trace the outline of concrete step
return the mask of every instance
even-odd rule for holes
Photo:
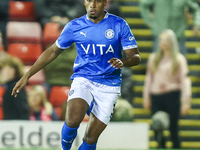
[[[139,48],[142,47],[142,48],[146,47],[151,48],[153,44],[153,42],[151,41],[137,41],[138,46]],[[200,42],[186,41],[186,47],[189,48],[195,48],[200,47]]]
[[[190,65],[188,66],[190,71],[200,71],[200,65]],[[146,65],[139,65],[131,67],[132,70],[146,70]]]
[[[151,111],[143,108],[134,108],[133,111],[134,111],[134,115],[150,115],[151,113]],[[188,115],[200,115],[200,109],[195,109],[191,108],[188,113]]]
[[[133,81],[143,83],[144,84],[145,79],[146,75],[135,75],[133,74],[131,78]],[[199,83],[200,83],[200,77],[194,76],[189,76],[190,80],[191,80],[192,84]]]
[[[181,119],[179,122],[179,126],[185,126],[196,127],[200,127],[200,120],[192,120],[186,119],[188,120],[184,119]],[[143,122],[151,124],[152,122],[150,118],[148,119],[134,119],[134,122]]]
[[[200,131],[196,131],[184,130],[180,130],[179,132],[179,136],[182,137],[193,137],[200,138]],[[170,131],[168,130],[164,130],[163,132],[163,136],[168,137],[170,136]],[[151,130],[150,129],[149,134],[150,137],[155,136],[154,132],[155,131]]]
[[[153,36],[153,35],[150,29],[131,29],[132,32],[135,37],[140,36],[144,37]],[[188,37],[194,37],[193,31],[191,30],[185,30],[185,36]],[[139,23],[139,19],[134,19],[138,21],[137,23]],[[199,31],[199,35],[200,37],[200,33]]]
[[[126,17],[128,18],[124,18],[130,26],[133,25],[142,25],[140,26],[145,25],[145,23],[143,19],[141,18],[137,18],[129,17],[131,18]],[[134,6],[134,8],[133,9],[135,10],[134,13],[137,13],[135,12],[140,13],[140,11],[139,6]],[[191,20],[188,20],[188,24],[191,25],[193,24],[193,19],[189,19]],[[122,7],[121,10],[126,12],[130,10],[125,10],[126,7]],[[132,8],[129,8],[133,6],[131,6],[127,7],[130,9]],[[136,8],[137,7],[139,8]]]
[[[181,147],[185,149],[191,149],[189,150],[194,149],[198,149],[199,150],[200,148],[200,142],[192,142],[182,141],[181,143]],[[152,148],[157,148],[158,144],[156,141],[150,141],[149,143],[149,147]],[[172,142],[168,141],[167,143],[166,141],[166,147],[168,148],[172,148]]]
[[[142,86],[136,85],[138,86],[134,86],[133,89],[135,93],[139,92],[137,93],[142,93],[143,92],[143,88],[144,88],[142,84]],[[200,87],[192,87],[192,93],[200,93]]]
[[[141,97],[134,97],[133,102],[134,106],[135,105],[141,106],[142,104],[143,98]],[[200,107],[200,98],[192,98],[191,101],[191,105],[199,105]],[[141,107],[140,106],[140,108],[141,108]]]
[[[139,6],[121,6],[120,9],[122,13],[140,13],[140,9]]]
[[[194,53],[188,53],[187,56],[186,56],[188,61],[193,60],[200,60],[200,54]],[[150,54],[152,53],[148,52],[150,53],[145,52],[141,52],[140,55],[142,59],[148,59]]]
[[[141,0],[117,0],[115,1],[121,2],[125,1],[126,2],[139,2]]]

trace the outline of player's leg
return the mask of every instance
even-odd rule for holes
[[[82,145],[79,148],[79,150],[95,150],[96,148],[96,144],[100,135],[104,129],[105,129],[111,118],[118,96],[119,98],[120,92],[120,87],[109,86],[93,82],[90,86],[91,86],[93,90],[91,92],[94,98],[93,105],[90,115],[90,117],[86,131],[84,136]]]
[[[74,98],[76,99],[72,99],[67,103],[66,114],[66,121],[63,126],[62,131],[62,146],[63,150],[68,150],[70,149],[73,142],[77,135],[77,130],[84,117],[86,112],[89,108],[89,106],[86,101],[80,98]]]
[[[85,79],[83,78],[75,78],[73,81],[68,97],[68,101],[66,109],[66,121],[63,126],[62,131],[62,144],[63,150],[69,150],[71,147],[72,143],[75,138],[77,134],[77,130],[84,117],[86,112],[89,108],[89,103],[90,105],[93,99],[93,98],[90,91],[85,82]]]
[[[99,137],[102,132],[106,127],[107,125],[99,120],[96,116],[91,113],[90,114],[90,118],[87,126],[86,131],[84,136],[82,145],[79,148],[79,150],[95,150],[96,148],[97,141]]]
[[[89,108],[89,107],[88,103],[84,100],[80,98],[76,98],[71,100],[67,103],[66,114],[66,123],[69,127],[74,128],[78,127],[79,125],[82,121],[84,117],[86,112]]]

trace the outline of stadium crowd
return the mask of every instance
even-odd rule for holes
[[[9,108],[4,107],[3,102],[9,102],[5,100],[13,97],[8,98],[4,97],[8,88],[8,84],[11,80],[7,81],[3,81],[3,65],[6,61],[17,65],[21,64],[20,68],[25,72],[29,69],[31,65],[35,62],[44,49],[53,44],[60,34],[66,24],[73,19],[81,16],[86,13],[82,0],[29,0],[0,0],[0,32],[0,60],[1,78],[0,83],[1,87],[0,98],[1,96],[0,113],[1,111],[0,119],[24,119],[23,117],[15,117],[20,111],[15,110],[15,113],[8,118],[6,116],[6,112]],[[75,45],[72,45],[68,50],[63,52],[57,59],[31,78],[22,96],[24,100],[20,102],[25,105],[18,109],[25,108],[28,112],[26,118],[27,119],[36,120],[46,120],[41,116],[46,108],[53,107],[53,117],[46,117],[47,120],[64,120],[66,100],[69,89],[68,89],[72,82],[70,78],[73,72],[73,65],[76,54]],[[123,69],[124,79],[121,99],[125,101],[123,105],[128,112],[132,109],[131,102],[133,95],[130,91],[133,84],[131,80],[131,70],[128,68]],[[39,117],[33,117],[33,109],[34,105],[30,97],[34,97],[29,93],[34,93],[29,91],[31,89],[35,89],[35,93],[40,98],[42,91],[41,87],[36,86],[42,86],[45,91],[42,95],[41,102],[37,102],[42,106],[37,112]],[[109,0],[105,10],[116,15],[121,16],[120,11],[120,5],[115,0]],[[29,30],[26,36],[22,37],[25,33],[26,28]],[[23,33],[13,33],[16,29]],[[88,121],[88,117],[86,114],[84,121]],[[37,93],[36,89],[40,89],[41,91]],[[48,108],[46,114],[50,114]],[[14,60],[21,62],[17,64]],[[30,23],[35,24],[35,26],[28,24]],[[51,103],[44,102],[44,99]],[[11,94],[7,93],[7,97]],[[112,120],[116,120],[114,116]],[[37,35],[33,32],[38,32]],[[14,83],[19,79],[18,77]],[[6,72],[5,74],[10,74]],[[53,102],[58,101],[60,102]]]

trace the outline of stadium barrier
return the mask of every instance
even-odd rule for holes
[[[29,121],[0,121],[0,148],[49,148],[60,148],[61,129],[64,122],[60,121],[51,122]],[[148,137],[149,129],[149,124],[145,123],[120,122],[119,122],[110,122],[107,127],[101,135],[98,142],[97,147],[99,149],[109,148],[110,149],[147,149],[149,141]],[[84,134],[86,126],[87,126],[87,122],[82,122],[78,130],[78,134],[71,148],[78,148],[82,142],[82,138]]]

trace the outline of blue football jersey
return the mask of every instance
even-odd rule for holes
[[[114,69],[108,61],[109,60],[114,57],[117,58],[122,58],[122,50],[133,48],[137,48],[138,47],[134,36],[131,31],[129,26],[125,20],[121,18],[107,12],[103,20],[96,24],[89,20],[87,14],[79,18],[73,20],[66,25],[58,39],[56,40],[56,44],[59,48],[64,49],[70,47],[72,43],[76,43],[77,55],[73,67],[74,73],[71,77],[72,81],[76,77],[83,77],[95,82],[101,83],[107,85],[113,86],[117,86],[121,85],[121,69]]]

